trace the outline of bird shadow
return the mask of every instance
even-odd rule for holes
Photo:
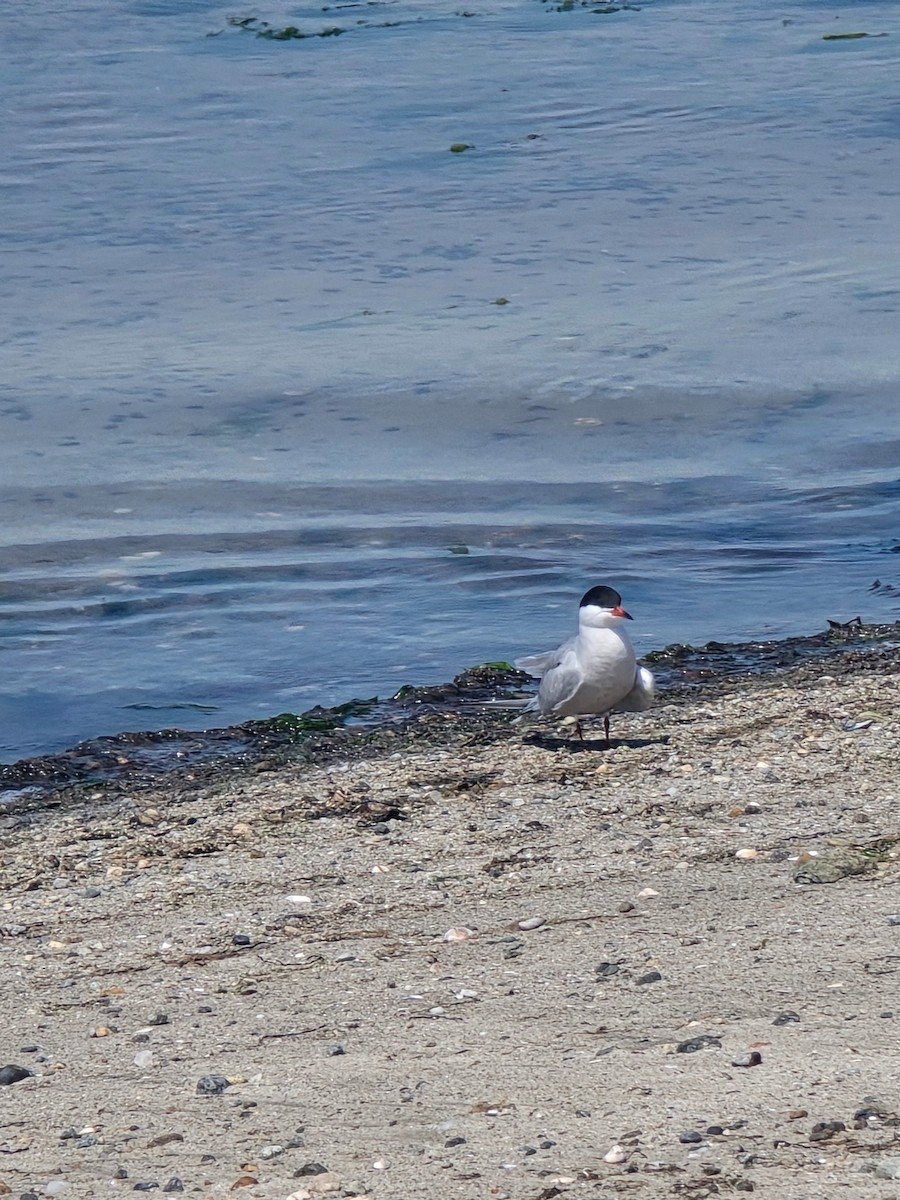
[[[670,740],[669,735],[646,738],[613,738],[608,741],[604,738],[587,738],[582,740],[537,732],[523,736],[523,743],[553,750],[564,750],[570,753],[588,752],[592,753],[603,752],[622,747],[634,749],[655,745],[667,745]]]

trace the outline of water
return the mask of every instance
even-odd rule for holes
[[[610,14],[555,11],[540,0],[492,1],[472,12],[429,1],[255,11],[275,26],[344,27],[342,36],[274,43],[226,25],[232,7],[155,1],[62,5],[39,1],[9,18],[0,83],[5,122],[0,431],[0,757],[9,761],[124,728],[204,728],[449,676],[467,664],[547,647],[570,631],[579,594],[590,582],[614,582],[634,614],[637,645],[810,633],[831,618],[894,619],[900,573],[896,335],[900,277],[896,20],[888,3],[759,5],[670,0]],[[862,30],[891,37],[829,42],[822,34]]]

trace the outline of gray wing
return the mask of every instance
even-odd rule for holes
[[[573,650],[568,650],[560,661],[543,675],[538,693],[536,707],[545,715],[556,711],[572,698],[583,682],[583,674]]]
[[[572,638],[554,650],[534,655],[523,657],[515,660],[514,664],[517,669],[524,671],[535,677],[540,678],[553,668],[558,667],[576,639]]]
[[[614,708],[618,711],[644,711],[652,704],[655,694],[655,680],[651,672],[646,668],[638,666],[636,670],[634,686],[626,696],[615,704]]]

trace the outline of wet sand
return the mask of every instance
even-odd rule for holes
[[[39,806],[11,805],[0,818],[2,1018],[0,1061],[34,1073],[0,1088],[0,1194],[91,1196],[143,1190],[281,1198],[326,1193],[396,1197],[704,1196],[742,1191],[804,1200],[815,1191],[854,1198],[895,1196],[900,1172],[900,1088],[896,1068],[900,926],[896,761],[900,651],[874,646],[753,679],[727,679],[667,692],[650,713],[615,718],[612,747],[571,744],[553,728],[535,732],[500,713],[487,718],[434,710],[427,719],[304,761],[281,760],[51,792]]]

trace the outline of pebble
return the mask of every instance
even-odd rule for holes
[[[649,887],[647,887],[638,893],[637,898],[640,899],[647,899],[654,898],[659,896],[659,892]]]
[[[34,1077],[34,1072],[29,1069],[13,1064],[8,1064],[0,1068],[0,1085],[11,1085],[30,1077]]]
[[[683,1144],[697,1144],[703,1142],[703,1136],[699,1131],[693,1130],[688,1130],[679,1135],[679,1142]]]
[[[773,1025],[782,1026],[795,1022],[801,1022],[801,1017],[796,1012],[790,1011],[785,1011],[778,1015],[773,1021]]]
[[[630,902],[622,902],[617,907],[617,911],[623,914],[630,913],[635,911],[635,905]]]
[[[264,1159],[270,1159],[279,1156],[284,1153],[285,1147],[279,1144],[271,1144],[262,1147],[259,1153],[260,1157]]]
[[[757,1051],[753,1051],[732,1061],[732,1066],[737,1067],[744,1067],[748,1068],[762,1064],[762,1055]]]
[[[153,1065],[154,1061],[154,1056],[152,1050],[142,1050],[135,1055],[133,1061],[135,1066],[145,1069]]]
[[[461,926],[451,928],[445,932],[441,939],[445,942],[460,942],[475,939],[478,935],[476,931],[470,928]]]
[[[628,1157],[623,1147],[617,1144],[612,1147],[604,1156],[604,1162],[611,1164],[620,1164],[626,1162]]]
[[[713,1035],[699,1035],[695,1037],[684,1041],[676,1045],[676,1052],[681,1053],[691,1053],[710,1048],[721,1048],[721,1040]]]
[[[345,1055],[346,1051],[342,1045],[338,1043],[335,1043],[328,1048],[327,1055],[333,1057]]]
[[[220,1075],[211,1074],[202,1076],[198,1081],[196,1087],[196,1091],[201,1094],[214,1095],[220,1094],[231,1085],[230,1080],[225,1077]]]
[[[602,962],[596,965],[595,972],[599,978],[604,978],[616,975],[620,969],[620,964],[613,962]]]
[[[836,1133],[846,1130],[846,1125],[837,1119],[832,1121],[820,1122],[815,1125],[810,1133],[810,1141],[821,1141],[828,1140],[833,1137]]]
[[[169,1016],[165,1013],[159,1012],[148,1021],[148,1025],[155,1026],[159,1026],[168,1024],[170,1020]]]
[[[183,1192],[184,1188],[182,1180],[178,1177],[172,1177],[167,1181],[162,1190],[169,1193],[176,1192]]]
[[[252,940],[249,934],[242,933],[235,933],[232,937],[232,944],[240,946],[245,946],[250,945]]]
[[[543,917],[536,916],[518,921],[518,928],[523,931],[528,931],[535,930],[541,927],[546,923]]]
[[[88,887],[82,890],[80,894],[83,898],[91,899],[98,898],[102,895],[101,889],[91,886],[93,887]]]
[[[638,985],[642,985],[651,984],[662,980],[662,976],[659,971],[653,970],[637,978],[636,983]]]
[[[795,1120],[804,1118],[808,1116],[808,1111],[804,1108],[794,1108],[788,1114],[788,1119]]]
[[[451,1148],[455,1146],[461,1145],[466,1143],[466,1138],[459,1136],[453,1137],[446,1140],[444,1144],[445,1148]]]
[[[735,857],[740,860],[751,860],[758,857],[758,850],[751,848],[744,848],[739,850],[735,853]]]
[[[900,1158],[895,1157],[880,1160],[875,1166],[874,1171],[875,1178],[886,1179],[900,1179]]]

